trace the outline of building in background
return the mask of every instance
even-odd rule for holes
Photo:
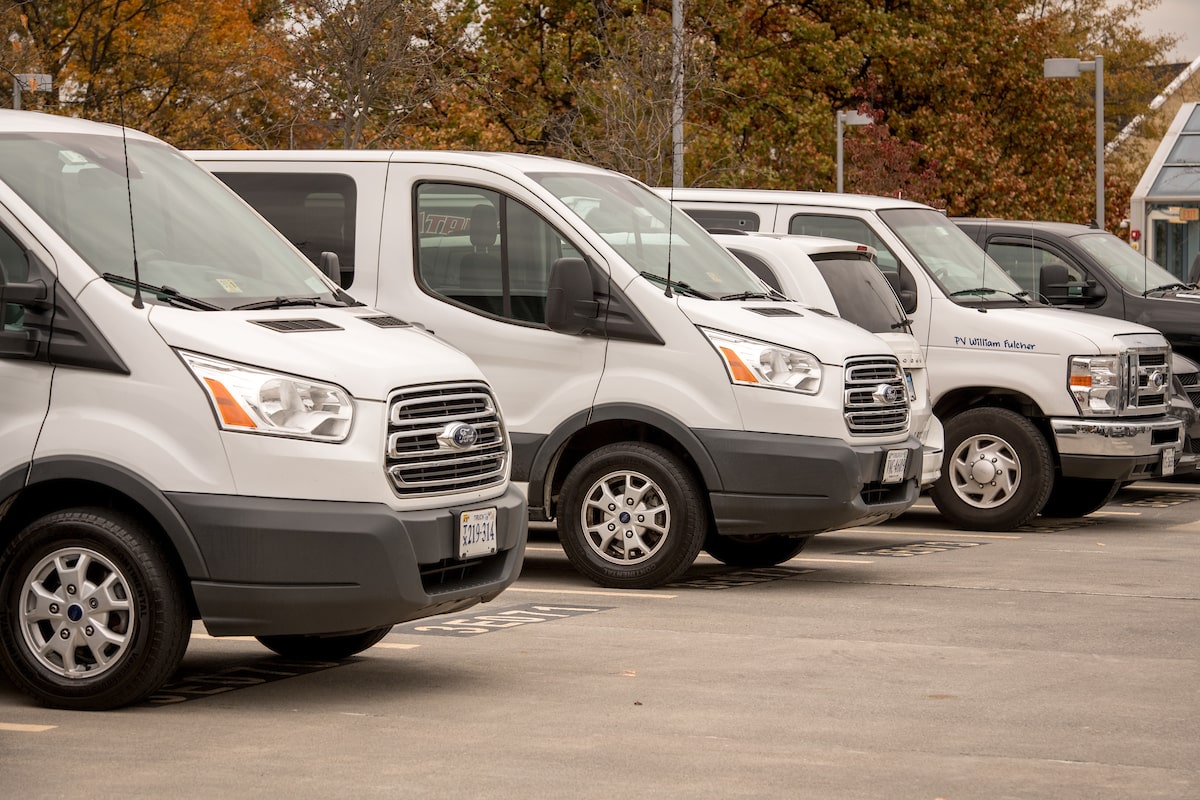
[[[1200,102],[1187,102],[1182,104],[1133,193],[1131,200],[1130,229],[1131,244],[1143,251],[1152,259],[1186,282],[1193,282],[1200,277],[1200,149]]]

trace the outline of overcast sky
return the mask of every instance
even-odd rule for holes
[[[1157,8],[1143,13],[1141,21],[1143,30],[1150,34],[1173,33],[1180,37],[1176,47],[1168,53],[1168,61],[1180,63],[1189,63],[1200,55],[1200,0],[1161,0]]]

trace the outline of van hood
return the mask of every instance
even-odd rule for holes
[[[747,302],[702,300],[679,295],[677,301],[684,314],[693,324],[813,353],[822,363],[841,366],[847,358],[866,355],[892,354],[892,348],[877,336],[856,325],[825,311],[793,302]]]
[[[1052,307],[1009,308],[990,308],[976,315],[950,314],[939,315],[936,308],[932,311],[930,345],[1006,351],[1023,351],[1044,354],[1086,355],[1117,352],[1124,347],[1135,346],[1147,347],[1166,346],[1167,342],[1160,332],[1142,325],[1115,318]]]
[[[408,384],[469,380],[483,381],[482,373],[469,357],[439,339],[388,314],[365,307],[329,308],[290,308],[275,310],[202,312],[157,305],[149,308],[149,321],[169,346],[265,369],[337,384],[359,399],[385,401],[391,391]]]

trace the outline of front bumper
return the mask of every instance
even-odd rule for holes
[[[914,437],[894,445],[852,445],[841,440],[816,437],[736,431],[697,430],[721,477],[720,487],[710,487],[710,501],[719,535],[810,534],[887,520],[907,510],[918,498],[920,473],[923,468],[922,444]],[[908,454],[902,481],[884,484],[881,479],[887,451],[904,449]]]
[[[374,628],[459,610],[494,598],[518,577],[525,550],[528,523],[524,495],[512,485],[503,496],[458,507],[399,513],[382,504],[176,493],[168,495],[199,546],[208,573],[191,581],[200,617],[211,635],[331,634]],[[497,508],[497,554],[457,561],[454,550],[458,512],[483,507]]]
[[[1183,445],[1183,423],[1177,418],[1162,416],[1150,419],[1097,419],[1059,418],[1050,420],[1055,445],[1060,456],[1061,474],[1067,477],[1110,479],[1125,481],[1163,476],[1164,450],[1174,450],[1174,460],[1178,461]]]

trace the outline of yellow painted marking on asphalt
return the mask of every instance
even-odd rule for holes
[[[562,553],[563,551],[561,547],[551,546],[539,546],[527,545],[526,550],[527,552],[531,551],[542,552],[555,552]]]
[[[797,557],[790,560],[793,561],[800,561],[818,563],[864,564],[872,564],[876,561],[872,559],[840,559]]]
[[[641,593],[625,591],[603,591],[581,590],[553,589],[536,588],[513,585],[504,590],[506,594],[518,592],[594,596],[613,597],[625,597],[659,599],[673,599],[678,596],[674,594],[650,593]]]
[[[1143,512],[1113,511],[1096,511],[1091,514],[1091,516],[1139,516],[1143,515]]]
[[[43,732],[57,728],[59,726],[53,725],[42,725],[28,724],[8,723],[0,722],[0,731],[21,732],[27,732],[32,733]]]
[[[387,649],[391,649],[406,650],[418,648],[421,645],[413,644],[407,644],[387,642],[379,642],[370,649],[376,649],[380,648]]]

